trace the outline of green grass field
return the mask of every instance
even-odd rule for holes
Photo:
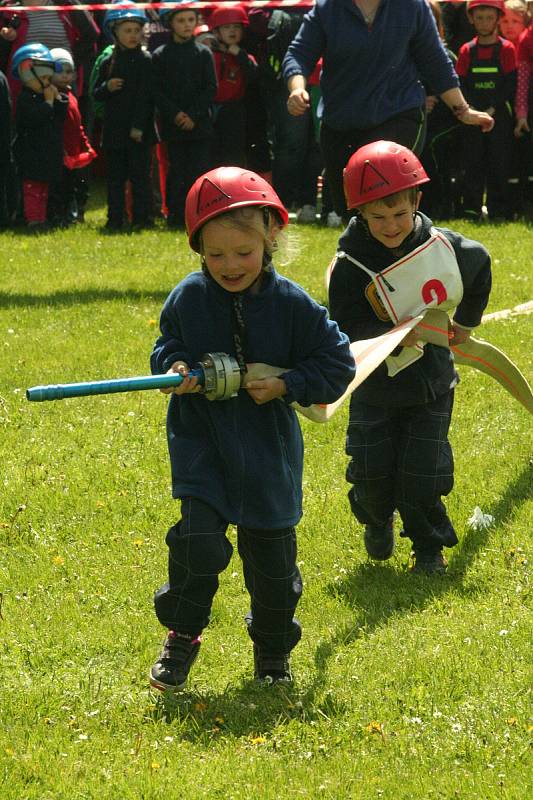
[[[382,565],[369,562],[346,498],[344,441],[347,407],[325,427],[302,421],[306,443],[305,514],[298,530],[300,563],[305,583],[299,614],[305,634],[292,659],[296,680],[294,688],[261,689],[252,682],[252,652],[243,621],[248,602],[237,556],[223,576],[212,619],[187,692],[172,701],[151,693],[146,676],[165,636],[152,611],[152,593],[166,577],[165,533],[179,513],[171,498],[164,423],[167,398],[155,391],[38,404],[26,402],[24,392],[31,385],[146,374],[160,309],[171,287],[197,264],[187,251],[184,235],[162,230],[118,237],[101,234],[104,208],[93,208],[87,226],[34,238],[15,233],[0,234],[0,424],[2,455],[0,507],[0,797],[4,800],[160,800],[164,798],[392,798],[499,800],[530,797],[531,783],[531,586],[529,576],[532,521],[531,421],[524,409],[489,378],[463,368],[451,434],[456,460],[456,486],[447,503],[462,541],[449,555],[449,574],[431,579],[409,574],[409,543],[400,539],[394,558]],[[533,233],[526,225],[472,226],[460,222],[454,227],[484,242],[494,256],[494,285],[489,311],[512,307],[532,299]],[[324,271],[335,250],[337,230],[296,228],[300,253],[283,272],[324,301]],[[484,324],[479,335],[505,350],[531,380],[531,317],[517,316]],[[467,523],[476,506],[495,517],[488,530],[472,530]]]

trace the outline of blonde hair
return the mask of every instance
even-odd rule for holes
[[[528,4],[527,6],[526,0],[505,0],[504,5],[505,5],[505,9],[515,13],[521,15],[525,24],[527,25],[529,21]]]
[[[232,209],[208,221],[216,221],[226,227],[234,228],[248,235],[258,234],[262,241],[266,258],[269,262],[273,253],[278,247],[277,239],[281,230],[279,219],[268,207],[245,206],[241,208]],[[198,234],[199,238],[200,255],[204,258],[204,251],[202,231],[203,225]]]

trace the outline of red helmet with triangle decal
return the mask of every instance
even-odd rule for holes
[[[468,0],[467,7],[467,11],[470,12],[477,7],[487,7],[496,9],[499,13],[501,15],[505,14],[505,5],[504,0]]]
[[[267,207],[276,212],[283,228],[288,222],[288,213],[272,186],[263,178],[254,172],[238,167],[218,167],[199,177],[188,192],[185,209],[185,221],[191,248],[199,253],[199,246],[197,234],[200,228],[208,221],[231,210],[248,206]]]
[[[395,193],[425,183],[430,180],[416,155],[406,147],[390,141],[380,140],[361,147],[351,156],[344,171],[344,189],[348,209],[352,209]]]

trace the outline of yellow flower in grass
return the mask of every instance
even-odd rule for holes
[[[53,562],[56,566],[60,566],[64,565],[65,561],[65,559],[59,554],[55,556],[54,555]]]
[[[373,720],[365,727],[365,731],[369,733],[379,733],[381,734],[383,730],[383,725],[377,721]]]
[[[262,744],[266,742],[266,737],[262,736],[258,736],[251,739],[251,744],[256,746]]]
[[[133,539],[133,544],[136,548],[140,548],[143,545],[144,541],[143,539],[139,538],[134,540]]]
[[[207,706],[206,704],[201,702],[197,702],[194,706],[194,710],[198,712],[203,712],[206,710]]]
[[[153,761],[151,764],[151,769],[153,770],[157,770],[161,768],[161,764],[159,762]]]

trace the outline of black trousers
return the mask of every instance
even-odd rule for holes
[[[244,167],[246,163],[246,121],[244,101],[235,101],[220,104],[215,107],[213,154],[213,166],[239,166]]]
[[[123,224],[125,211],[125,188],[127,180],[131,180],[132,192],[132,224],[145,224],[153,219],[153,203],[150,174],[151,154],[151,148],[148,144],[138,143],[130,139],[119,147],[105,148],[106,159],[108,202],[108,222],[117,227]]]
[[[361,523],[383,525],[397,508],[404,524],[403,534],[411,539],[415,548],[440,549],[443,545],[451,547],[458,541],[441,498],[449,493],[453,486],[453,456],[448,437],[454,395],[453,390],[424,405],[398,409],[373,406],[351,399],[346,451],[352,459],[347,468],[347,480],[354,485],[348,494],[353,514]]]
[[[423,109],[416,108],[402,113],[390,119],[371,129],[353,129],[340,131],[333,129],[323,122],[321,128],[321,146],[326,173],[332,200],[335,211],[346,220],[349,216],[347,212],[343,186],[343,171],[351,155],[363,145],[382,139],[396,142],[405,146],[419,154],[424,146],[425,130],[425,113]]]
[[[511,218],[513,209],[511,192],[508,181],[511,171],[512,150],[514,145],[512,117],[505,107],[497,110],[494,128],[488,133],[484,133],[476,126],[463,126],[463,161],[464,165],[463,208],[465,213],[480,216],[482,207],[484,193],[486,189],[486,204],[489,217]]]
[[[168,580],[156,593],[154,600],[156,614],[161,624],[171,629],[194,636],[198,635],[209,622],[212,603],[219,584],[219,574],[225,570],[231,559],[233,548],[226,535],[228,524],[212,507],[200,500],[190,497],[182,499],[182,519],[169,530],[165,539],[169,549]],[[242,560],[245,583],[251,602],[251,611],[248,617],[248,632],[253,641],[269,653],[289,653],[301,638],[301,627],[294,613],[302,591],[302,580],[296,561],[296,535],[294,527],[274,530],[251,529],[237,526],[238,551]]]
[[[167,141],[167,148],[169,163],[166,181],[166,201],[168,209],[169,221],[180,226],[184,224],[186,196],[194,181],[201,175],[209,170],[211,166],[211,157],[212,139],[202,139],[194,140]]]

